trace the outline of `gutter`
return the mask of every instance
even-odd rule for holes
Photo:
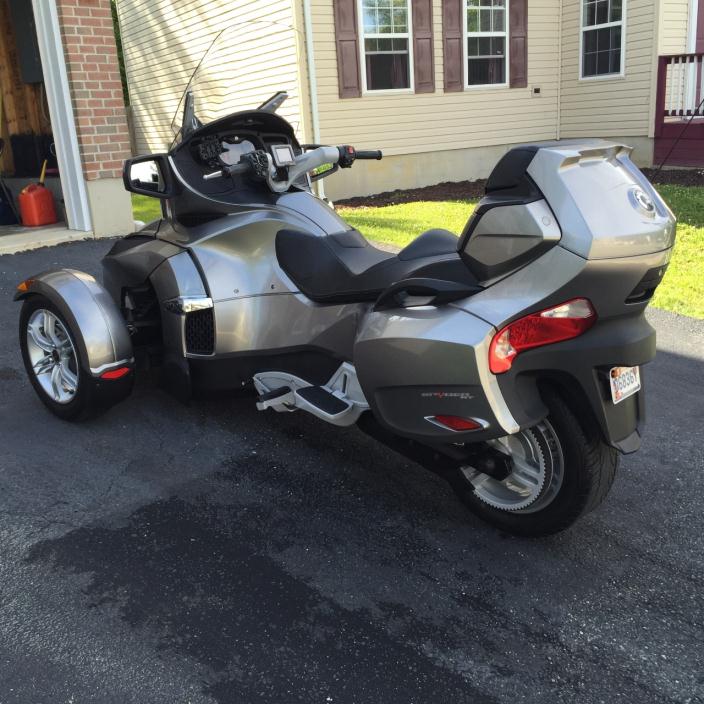
[[[312,19],[310,0],[303,0],[304,30],[305,39],[311,112],[311,120],[313,143],[320,144],[320,126],[318,104],[318,97],[317,76],[314,53]],[[323,179],[317,182],[317,190],[320,198],[325,198]]]

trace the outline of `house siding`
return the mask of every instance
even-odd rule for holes
[[[579,79],[580,63],[580,8],[577,2],[565,3],[563,14],[561,128],[561,137],[652,137],[653,124],[652,109],[655,87],[657,32],[657,9],[652,0],[627,0],[625,78]]]
[[[691,1],[698,2],[698,0],[661,0],[661,27],[659,39],[659,54],[672,54],[683,53],[687,51],[687,44],[689,27],[690,5]]]
[[[658,48],[675,49],[675,40],[686,46],[688,0],[627,0],[625,77],[579,81],[580,19],[579,0],[530,0],[528,20],[528,87],[474,89],[444,93],[442,1],[432,0],[435,91],[428,93],[368,93],[360,97],[341,99],[339,95],[333,0],[311,0],[317,94],[315,98],[321,142],[382,149],[386,158],[380,163],[361,163],[324,181],[325,189],[334,198],[484,176],[504,151],[514,144],[560,138],[602,137],[620,139],[636,146],[636,161],[647,166],[651,163]],[[280,112],[294,124],[301,141],[313,141],[311,100],[306,62],[302,0],[182,0],[178,5],[168,0],[118,0],[132,102],[132,116],[138,151],[164,149],[173,138],[169,125],[188,77],[216,31],[229,23],[267,18],[296,26],[297,59],[271,61],[274,51],[264,54],[274,87],[290,90],[291,98]]]
[[[436,89],[434,93],[372,94],[341,100],[338,93],[338,77],[332,0],[312,0],[312,6],[321,139],[327,143],[351,143],[360,148],[380,148],[389,156],[507,144],[523,141],[552,139],[556,136],[558,84],[556,67],[558,59],[559,0],[531,0],[528,22],[528,65],[529,87],[477,89],[448,93],[443,92],[442,12],[440,0],[433,0],[433,31]],[[541,87],[541,97],[531,97],[531,86]]]
[[[170,124],[190,76],[218,31],[228,26],[259,20],[290,26],[294,23],[292,0],[233,0],[229,2],[208,0],[180,0],[177,4],[170,0],[118,0],[118,11],[130,94],[132,126],[136,148],[139,153],[167,149],[174,136]],[[279,112],[297,128],[301,126],[299,66],[296,57],[302,53],[302,41],[293,31],[281,31],[274,39],[275,43],[264,47],[262,42],[260,55],[248,50],[248,59],[253,61],[248,79],[242,77],[236,87],[237,109],[254,108],[264,99],[279,90],[287,90],[290,96]],[[255,46],[242,29],[243,41],[250,41],[249,48]],[[217,80],[217,75],[211,73],[210,79]],[[239,30],[233,29],[233,38]],[[199,100],[196,95],[196,113]]]

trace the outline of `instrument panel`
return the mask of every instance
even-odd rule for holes
[[[224,165],[233,165],[238,163],[243,155],[258,150],[264,150],[271,154],[274,164],[278,167],[290,166],[294,163],[295,151],[289,139],[284,135],[261,135],[257,133],[240,131],[229,134],[213,134],[194,139],[190,145],[191,154],[195,161],[209,171],[217,170]]]

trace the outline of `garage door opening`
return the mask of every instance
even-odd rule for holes
[[[53,129],[48,107],[46,85],[38,44],[32,4],[26,0],[0,0],[0,243],[3,236],[33,233],[46,230],[40,234],[50,236],[56,229],[63,230],[67,227],[67,218]],[[20,194],[24,191],[24,212],[20,205]],[[43,172],[44,178],[43,186],[36,186]]]

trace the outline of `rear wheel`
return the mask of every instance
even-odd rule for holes
[[[451,482],[460,499],[476,514],[499,528],[518,535],[529,536],[549,535],[566,529],[580,517],[597,507],[604,499],[612,486],[618,464],[618,452],[604,442],[592,418],[578,416],[558,394],[549,391],[544,399],[549,411],[548,417],[533,427],[514,435],[490,442],[492,446],[510,457],[513,472],[505,479],[500,481],[479,472],[471,467],[463,467],[453,476]]]
[[[20,317],[19,334],[23,362],[31,383],[42,402],[57,416],[65,420],[84,419],[96,416],[126,397],[131,391],[134,373],[130,373],[122,378],[108,381],[93,377],[86,361],[82,357],[79,344],[80,330],[73,330],[65,318],[49,299],[40,295],[34,295],[24,301]]]

